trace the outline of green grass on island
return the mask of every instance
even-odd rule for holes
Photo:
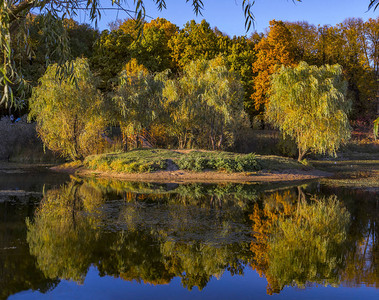
[[[228,152],[216,151],[184,150],[140,149],[131,151],[124,153],[112,153],[97,155],[93,155],[86,158],[83,163],[84,167],[92,170],[101,171],[110,171],[122,173],[138,173],[153,172],[163,170],[183,170],[199,172],[206,170],[231,173],[234,172],[254,172],[264,170],[304,169],[303,165],[292,159],[276,156],[263,156],[252,154],[240,154]]]

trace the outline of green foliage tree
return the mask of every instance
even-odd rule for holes
[[[165,85],[163,92],[165,99],[165,109],[169,112],[170,118],[170,132],[177,137],[179,146],[181,148],[194,146],[203,148],[218,149],[233,145],[236,135],[240,132],[241,128],[248,126],[248,122],[246,114],[243,109],[243,89],[241,83],[234,73],[229,71],[223,58],[219,57],[209,61],[205,60],[193,61],[184,68],[183,75],[175,80],[168,80]]]
[[[257,42],[252,39],[248,39],[244,37],[234,37],[231,39],[226,36],[218,36],[218,40],[227,40],[227,49],[220,52],[224,55],[229,67],[230,71],[237,73],[240,78],[242,84],[244,89],[244,105],[245,111],[249,114],[250,120],[252,120],[254,109],[254,103],[251,98],[251,94],[253,93],[254,80],[255,74],[252,68],[252,64],[256,61],[256,55],[255,46]]]
[[[106,121],[103,115],[103,108],[104,102],[102,97],[95,86],[93,76],[90,71],[87,60],[78,58],[73,63],[73,73],[76,80],[70,81],[69,80],[61,81],[56,76],[58,66],[55,64],[50,66],[40,81],[40,85],[34,89],[30,102],[30,110],[29,119],[35,119],[37,123],[37,131],[43,142],[49,149],[58,152],[63,156],[73,159],[81,159],[88,155],[93,153],[100,149],[104,143],[102,133],[106,125]]]
[[[110,91],[116,85],[118,75],[121,71],[124,65],[132,59],[136,59],[138,63],[143,65],[151,72],[161,72],[167,69],[175,69],[175,65],[171,58],[168,46],[168,42],[177,31],[177,26],[162,18],[157,18],[143,24],[144,35],[138,40],[138,33],[134,19],[128,19],[122,22],[113,23],[110,31],[106,30],[102,32],[100,38],[96,43],[93,57],[91,57],[91,65],[96,73],[101,77],[101,88]]]
[[[300,161],[308,151],[312,151],[316,153],[327,153],[331,155],[335,155],[337,150],[341,144],[346,142],[350,136],[350,127],[347,114],[350,109],[350,102],[346,97],[346,92],[347,86],[342,76],[342,68],[338,65],[331,66],[327,65],[322,67],[310,66],[306,62],[302,62],[296,67],[282,67],[280,71],[272,76],[270,98],[266,110],[266,116],[269,122],[280,129],[283,133],[295,139],[297,144],[299,153],[298,160]]]
[[[144,24],[143,29],[143,36],[140,41],[134,42],[131,46],[132,57],[136,58],[139,63],[144,65],[150,72],[161,72],[167,69],[174,70],[176,67],[170,56],[171,52],[169,48],[169,41],[178,33],[178,27],[172,23],[163,18],[158,18]]]
[[[203,19],[199,25],[193,20],[186,23],[185,27],[169,41],[169,47],[171,50],[171,57],[181,70],[182,69],[193,60],[202,59],[208,60],[216,57],[220,52],[217,36],[208,23]]]
[[[113,31],[104,30],[100,35],[99,39],[95,43],[93,56],[90,59],[91,66],[94,71],[100,78],[99,87],[102,90],[111,91],[113,87],[117,84],[117,75],[121,72],[122,68],[131,58],[130,46],[133,42],[133,38],[130,34],[126,34],[120,30],[111,30]]]
[[[50,16],[40,15],[28,15],[29,44],[30,52],[28,56],[22,45],[23,37],[19,35],[13,40],[15,53],[14,58],[16,64],[21,65],[20,69],[22,74],[31,86],[36,86],[40,77],[44,74],[47,68],[47,63],[59,63],[63,54],[62,51],[53,51],[49,54],[49,48],[58,47],[57,42],[53,45],[44,43],[49,38],[48,33],[44,30],[48,24],[46,23],[54,22]],[[99,35],[97,31],[92,28],[87,24],[80,24],[72,19],[63,19],[62,22],[57,22],[56,29],[62,36],[67,35],[67,47],[66,51],[70,52],[71,58],[84,57],[91,58],[94,44]],[[24,94],[24,100],[30,96],[29,92],[28,94]],[[48,62],[46,60],[46,55],[50,56]]]

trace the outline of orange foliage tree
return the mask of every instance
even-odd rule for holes
[[[252,251],[254,258],[251,264],[252,268],[256,270],[261,277],[265,276],[268,282],[267,289],[267,293],[271,295],[271,294],[279,292],[276,282],[276,279],[270,276],[268,272],[269,266],[269,240],[274,230],[276,225],[280,218],[284,218],[293,215],[296,209],[296,204],[298,197],[293,190],[288,190],[284,191],[276,191],[264,200],[263,207],[259,207],[258,202],[254,205],[253,213],[249,216],[252,221],[253,239],[250,245],[250,250]]]
[[[254,102],[255,109],[261,113],[268,100],[268,96],[270,85],[270,76],[280,69],[281,65],[290,66],[295,65],[295,56],[296,51],[292,39],[291,33],[284,22],[273,20],[270,23],[270,29],[268,35],[260,40],[260,41],[255,47],[257,60],[252,65],[254,71],[257,75],[254,81],[254,93],[250,96]]]

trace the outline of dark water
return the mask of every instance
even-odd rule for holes
[[[0,299],[264,299],[269,298],[294,299],[379,299],[379,193],[355,189],[333,188],[321,185],[316,182],[289,187],[271,185],[147,184],[102,180],[71,178],[39,170],[34,172],[0,174]]]

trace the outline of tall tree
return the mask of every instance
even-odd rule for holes
[[[287,66],[291,66],[295,64],[295,51],[291,33],[284,23],[285,22],[272,20],[270,23],[270,28],[267,36],[261,39],[261,40],[255,47],[257,59],[253,64],[253,71],[257,74],[254,80],[254,93],[250,96],[254,102],[256,112],[261,113],[269,100],[270,76],[279,70],[282,65]]]
[[[121,71],[123,66],[133,58],[146,67],[151,72],[161,72],[167,69],[174,69],[175,65],[170,56],[170,50],[168,47],[168,42],[171,38],[178,30],[177,26],[166,20],[161,18],[157,18],[148,23],[146,21],[143,26],[144,32],[142,37],[138,40],[138,33],[134,19],[129,19],[117,22],[111,26],[111,31],[106,30],[102,32],[100,38],[96,44],[94,54],[90,61],[96,73],[101,77],[101,89],[105,90],[109,92],[116,85],[118,75]]]
[[[120,73],[119,82],[114,99],[113,99],[120,113],[120,124],[122,131],[125,145],[127,142],[127,138],[135,137],[137,148],[139,143],[139,135],[141,135],[144,129],[149,129],[157,118],[162,110],[162,99],[163,81],[166,74],[158,74],[154,76],[143,66],[138,64],[136,60],[132,59],[125,67],[125,69]]]
[[[56,77],[57,69],[57,64],[49,66],[44,75],[41,79],[38,87],[34,88],[32,96],[30,100],[30,111],[29,118],[37,120],[37,131],[43,142],[50,150],[58,152],[63,156],[74,160],[78,159],[82,159],[87,155],[92,154],[101,149],[104,142],[102,137],[102,133],[106,125],[106,121],[103,115],[104,106],[103,99],[95,86],[93,76],[89,69],[86,59],[78,59],[73,62],[73,70],[76,80],[74,81],[61,81]]]
[[[243,109],[243,89],[239,80],[233,72],[229,71],[227,65],[221,56],[209,61],[205,60],[194,61],[184,67],[183,75],[174,80],[167,80],[163,93],[165,100],[165,107],[170,113],[170,132],[178,138],[178,143],[180,148],[189,147],[194,147],[217,149],[233,145],[236,136],[244,126],[248,126],[248,121]]]
[[[169,41],[169,46],[171,50],[172,59],[173,59],[180,69],[182,69],[190,62],[197,59],[213,59],[219,54],[219,50],[217,36],[208,23],[203,19],[199,25],[193,20],[186,23],[185,27]]]
[[[251,98],[251,94],[253,93],[254,78],[254,74],[253,70],[251,66],[255,62],[256,58],[256,53],[254,49],[256,44],[255,42],[250,39],[243,37],[233,37],[233,39],[229,39],[228,36],[229,42],[227,43],[228,47],[223,53],[228,64],[230,71],[234,72],[239,75],[242,84],[244,89],[244,104],[245,110],[249,115],[251,120],[252,120],[254,108],[254,104]],[[225,39],[225,36],[223,36],[218,39]]]
[[[346,97],[347,86],[342,75],[342,68],[338,65],[331,66],[327,65],[319,68],[315,66],[309,66],[306,62],[302,62],[296,67],[282,67],[280,71],[272,76],[270,99],[266,108],[266,116],[269,122],[280,129],[284,133],[296,140],[299,152],[298,161],[302,160],[304,156],[308,151],[312,151],[316,153],[335,155],[337,150],[341,144],[345,143],[350,138],[350,127],[347,115],[349,111],[351,103]]]

